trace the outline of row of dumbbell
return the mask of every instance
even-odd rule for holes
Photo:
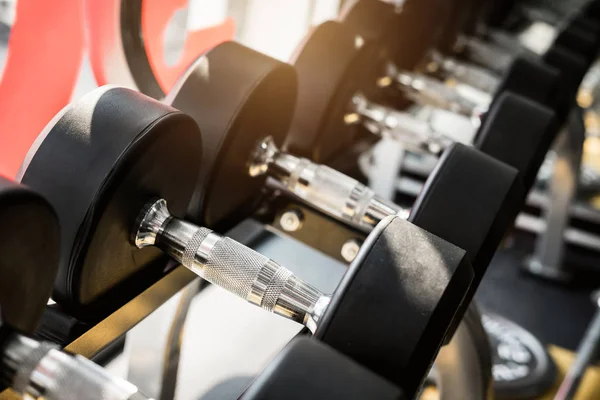
[[[379,198],[361,184],[329,168],[279,150],[276,145],[312,132],[322,144],[337,138],[325,136],[332,127],[302,130],[302,106],[315,107],[322,96],[307,104],[300,100],[295,107],[295,74],[293,68],[232,43],[225,43],[197,61],[166,101],[190,114],[201,128],[199,133],[192,120],[169,107],[120,88],[102,88],[61,112],[36,143],[23,166],[20,180],[43,193],[57,210],[62,227],[61,259],[54,297],[68,311],[85,319],[90,309],[102,314],[117,306],[102,296],[134,273],[162,259],[158,252],[134,249],[129,239],[132,225],[142,211],[142,228],[137,237],[138,246],[157,245],[187,267],[254,303],[310,326],[322,340],[401,386],[409,396],[415,393],[446,335],[445,327],[455,320],[474,274],[479,280],[502,235],[525,197],[519,177],[532,176],[557,129],[552,111],[513,94],[498,96],[477,134],[478,148],[512,165],[503,164],[465,145],[449,144],[419,200],[405,214],[414,225],[402,221],[399,207]],[[313,209],[363,234],[372,231],[333,299],[300,282],[275,263],[213,233],[169,217],[163,201],[153,202],[149,209],[142,206],[154,196],[166,198],[177,215],[188,215],[208,226],[222,231],[248,215],[274,213],[270,209],[279,193],[291,195]],[[496,117],[507,103],[518,110],[526,109],[548,118],[542,129],[528,129],[509,140],[511,131],[499,135],[504,118]],[[315,30],[298,57],[322,48],[316,34],[333,28],[333,38],[344,37],[345,26],[329,23]],[[348,117],[337,120],[330,104],[320,113],[346,129]],[[408,334],[398,320],[384,321],[383,315],[399,315],[413,326]],[[377,350],[364,338],[386,331]],[[496,143],[518,146],[523,155],[492,145]],[[447,242],[465,249],[473,262],[472,270],[461,251]],[[373,288],[366,296],[354,287],[368,284]],[[429,311],[425,317],[413,307],[416,301]],[[450,232],[458,226],[471,226],[471,232]],[[355,34],[350,36],[353,48],[361,50],[368,41],[357,47]],[[440,240],[416,225],[448,241]],[[336,108],[347,109],[341,100]],[[359,93],[350,89],[352,100]],[[522,143],[534,136],[533,143]],[[378,359],[375,366],[368,358]]]

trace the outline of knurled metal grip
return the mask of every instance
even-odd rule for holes
[[[196,252],[197,256],[194,264],[191,269],[195,271],[200,269],[204,278],[210,282],[219,286],[231,292],[244,299],[248,299],[252,291],[254,282],[256,281],[261,271],[266,265],[269,259],[240,244],[229,239],[220,237],[216,242],[206,259],[202,260],[200,254]]]
[[[111,376],[100,366],[80,356],[69,354],[58,349],[55,344],[39,341],[14,333],[2,350],[2,355],[0,368],[6,376],[4,377],[13,389],[25,398],[43,398],[49,400],[75,400],[84,399],[111,400],[148,400],[134,385],[121,379]]]
[[[324,296],[321,292],[298,279],[288,270],[272,260],[229,238],[221,236],[206,228],[196,226],[170,216],[164,200],[159,200],[143,210],[136,238],[136,246],[141,247],[156,245],[187,268],[208,281],[266,310],[286,317],[303,324],[318,320],[318,316],[313,315],[318,301]]]
[[[292,275],[291,271],[288,270],[282,267],[276,269],[264,293],[260,306],[264,309],[270,311],[274,309],[284,290],[286,286],[287,282]]]
[[[30,382],[30,377],[41,360],[52,350],[58,348],[58,345],[43,342],[37,343],[30,339],[18,337],[18,341],[31,341],[33,344],[27,347],[22,346],[18,347],[13,345],[14,337],[9,340],[8,345],[3,351],[2,362],[2,369],[5,375],[11,375],[4,378],[17,393],[25,393]],[[5,373],[10,370],[9,374]]]
[[[197,252],[204,241],[211,231],[205,228],[199,228],[194,234],[191,239],[186,245],[182,256],[181,263],[183,265],[189,269],[192,269],[194,264]]]
[[[259,143],[252,155],[250,164],[255,166],[253,170],[266,171],[276,182],[277,188],[303,200],[307,204],[337,219],[367,232],[373,229],[381,219],[399,212],[400,207],[379,197],[370,189],[356,180],[329,167],[280,151],[276,147],[271,138],[267,137]]]

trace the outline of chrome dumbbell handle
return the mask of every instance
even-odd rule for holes
[[[80,356],[70,354],[60,350],[56,344],[41,342],[15,333],[10,336],[2,350],[1,365],[4,382],[14,390],[25,398],[55,400],[78,400],[82,399],[99,400],[148,400],[134,385],[121,379],[113,377],[102,368],[91,361]]]
[[[439,154],[446,148],[453,143],[454,139],[438,132],[431,124],[431,120],[418,118],[414,115],[408,112],[400,111],[369,101],[363,94],[356,94],[352,100],[353,114],[357,116],[355,120],[362,123],[370,132],[383,137],[389,137],[402,143],[404,147],[410,150],[420,152],[424,151],[434,154]]]
[[[451,78],[487,93],[494,93],[498,87],[500,80],[498,76],[490,71],[472,64],[468,64],[454,58],[446,57],[439,53],[435,52],[431,54],[432,70],[439,70],[443,72],[446,77]]]
[[[265,310],[303,324],[314,331],[320,315],[329,303],[329,298],[312,286],[299,279],[288,270],[272,260],[229,238],[221,236],[208,229],[199,227],[171,216],[168,210],[166,201],[161,199],[150,204],[142,211],[135,240],[136,247],[156,246],[196,274],[210,282]]]
[[[509,68],[515,55],[498,45],[484,42],[476,38],[466,37],[459,38],[457,46],[465,49],[471,61],[490,69],[496,73],[501,74]]]
[[[407,72],[399,72],[394,79],[395,83],[408,98],[420,104],[424,104],[452,111],[470,117],[472,117],[481,106],[480,104],[476,103],[461,95],[453,88],[435,79],[422,74]]]
[[[258,144],[251,157],[250,164],[250,171],[268,174],[274,180],[270,184],[276,188],[301,199],[309,205],[359,229],[369,232],[385,217],[396,214],[401,211],[400,207],[379,197],[370,189],[356,180],[329,167],[314,163],[307,159],[298,157],[279,151],[271,138],[267,137]]]

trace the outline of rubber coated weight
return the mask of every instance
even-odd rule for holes
[[[474,0],[458,0],[453,2],[442,2],[450,10],[447,11],[448,17],[446,21],[446,25],[436,41],[435,48],[438,51],[443,54],[455,54],[458,41],[458,38],[466,32],[472,31],[471,26],[473,17],[472,13],[477,11]]]
[[[585,30],[577,24],[577,20],[574,20],[558,33],[553,44],[555,46],[560,46],[568,49],[582,56],[586,61],[589,66],[597,56],[600,45],[600,39],[597,27],[594,27],[593,31]]]
[[[478,30],[480,23],[480,17],[482,16],[485,5],[485,1],[479,0],[471,0],[467,2],[466,9],[466,14],[465,20],[461,34],[462,34],[466,37],[475,36]]]
[[[472,262],[476,274],[479,278],[486,269],[504,234],[520,206],[523,189],[517,170],[475,149],[456,143],[449,147],[444,153],[433,171],[428,178],[421,193],[413,205],[408,221],[466,250]]]
[[[328,21],[313,29],[295,55],[293,63],[298,74],[298,99],[285,146],[289,151],[317,162],[328,162],[331,158],[347,149],[355,142],[358,132],[357,127],[345,123],[344,116],[350,112],[351,99],[359,91],[370,93],[369,84],[374,85],[377,79],[373,66],[376,64],[374,47],[368,44],[357,46],[356,37],[349,29],[336,22]]]
[[[523,199],[523,187],[517,170],[475,149],[456,143],[447,149],[428,178],[421,193],[413,205],[408,220],[417,226],[466,250],[472,263],[475,275],[472,287],[468,291],[465,302],[460,308],[464,312],[503,237],[522,205]],[[453,324],[452,333],[460,321],[456,319]]]
[[[443,185],[447,190],[458,197],[450,199],[449,194],[443,191],[439,192],[433,190],[436,196],[440,195],[440,203],[445,205],[443,209],[453,215],[454,206],[458,210],[465,211],[460,214],[460,218],[451,217],[450,220],[455,221],[462,220],[464,225],[464,221],[471,221],[475,225],[479,224],[480,219],[470,219],[470,215],[473,206],[478,209],[484,205],[488,195],[485,192],[474,195],[470,187],[463,185],[464,190],[460,191],[453,190],[451,186]],[[502,178],[502,173],[508,173],[511,177],[511,181],[516,179],[516,171],[511,169],[505,170],[501,163],[481,164],[478,157],[474,157],[475,163],[473,166],[469,166],[468,160],[463,166],[467,171],[473,168],[480,173],[477,177],[478,180],[484,187],[495,184],[495,180],[490,180],[490,176],[494,176],[498,175]],[[324,86],[329,80],[327,74],[322,75],[317,71],[326,70],[328,62],[322,57],[313,57],[313,63],[307,63],[305,68],[299,69],[299,77],[300,87],[306,81],[315,81],[320,78],[323,78],[322,82]],[[301,89],[300,93],[305,95],[306,99],[299,101],[297,109],[297,113],[305,118],[296,117],[295,120],[301,121],[306,119],[313,115],[320,109],[324,111],[325,107],[319,103],[319,99],[314,94],[314,90],[310,91]],[[511,138],[510,143],[514,145],[517,140],[525,141],[524,147],[528,152],[523,151],[523,157],[533,154],[534,149],[530,146],[527,146],[527,141],[519,137],[512,136],[513,132],[506,133],[500,129],[492,129],[484,126],[484,132],[482,142],[487,151],[487,144],[490,137],[499,142],[502,140],[502,136],[507,135]],[[340,25],[332,22],[321,26],[322,30],[334,31],[337,36],[335,42],[330,42],[331,48],[341,47],[339,44],[351,41],[352,35]],[[509,188],[503,186],[497,190],[507,190],[502,196],[493,198],[495,207],[490,208],[488,220],[494,217],[497,212],[506,205],[503,204],[499,205],[495,203],[498,199],[509,200],[515,203],[506,206],[516,207],[521,197],[517,196],[509,195]],[[543,135],[549,132],[538,130],[532,134],[526,129],[518,131],[520,133],[525,132],[529,135],[530,133],[534,138],[538,138]],[[508,161],[519,160],[518,166],[521,167],[526,162],[519,157],[511,155],[504,156]],[[501,101],[496,108],[506,110],[505,103],[512,104],[510,100],[514,98],[509,96],[506,100]],[[315,111],[308,112],[302,108],[309,108],[309,97],[316,100],[316,105],[313,105]],[[460,243],[453,242],[462,248],[469,249],[475,249],[474,252],[479,248],[479,242],[475,247],[467,243],[467,247]],[[497,120],[495,112],[487,125],[494,126],[493,121]],[[481,174],[483,166],[487,166],[489,175]],[[481,229],[486,232],[490,227],[485,225],[488,222],[483,222]],[[438,218],[438,224],[445,224],[447,220],[443,218]],[[460,180],[464,171],[459,171],[456,178]],[[311,47],[309,43],[304,46],[304,51],[308,51]],[[476,234],[476,241],[482,240],[481,234]],[[429,195],[425,190],[421,197],[427,198]],[[477,152],[474,150],[460,151],[461,156],[465,152]],[[332,134],[331,132],[331,137],[335,139],[341,136]],[[439,215],[435,210],[431,210],[432,215]],[[510,112],[503,112],[500,116],[504,116]],[[502,234],[507,227],[502,226]],[[421,206],[421,202],[417,202],[417,207]],[[294,126],[290,131],[294,132]],[[504,221],[506,225],[510,221]],[[493,246],[495,251],[497,244]],[[344,140],[342,136],[339,140]],[[308,64],[312,65],[309,69]],[[500,172],[495,171],[498,168]],[[494,196],[499,195],[496,192]],[[430,202],[431,198],[426,201]],[[335,35],[331,32],[331,36]],[[529,128],[528,124],[525,128]],[[442,234],[438,236],[444,237]],[[468,174],[463,175],[468,177]],[[500,181],[502,186],[502,179]]]
[[[424,59],[428,51],[434,47],[444,26],[445,14],[442,10],[450,2],[438,1],[434,4],[430,1],[408,1],[404,2],[400,11],[396,11],[395,5],[377,0],[358,0],[346,9],[340,20],[351,29],[354,33],[362,36],[366,39],[374,42],[379,46],[393,46],[388,50],[392,56],[391,61],[402,70],[412,70]],[[396,36],[391,38],[385,36],[391,34]],[[390,18],[391,14],[395,18]]]
[[[339,21],[354,29],[356,33],[368,40],[378,40],[377,45],[389,51],[397,48],[401,39],[401,26],[400,22],[401,18],[400,13],[395,9],[395,5],[377,0],[355,0],[357,1],[347,1],[339,16]]]
[[[582,15],[583,15],[591,19],[592,22],[596,22],[600,21],[600,2],[594,1],[590,1],[590,2],[586,4],[582,11]]]
[[[502,93],[506,91],[511,91],[524,97],[552,108],[556,107],[560,98],[565,94],[561,92],[562,85],[560,81],[560,71],[555,68],[536,60],[535,61],[524,57],[516,57],[513,61],[509,69],[503,76],[497,88],[494,100]]]
[[[408,51],[421,54],[411,65],[401,64],[404,69],[411,70],[415,68],[418,62],[423,60],[427,51],[434,48],[434,43],[419,51],[394,42],[388,36],[397,35],[398,29],[393,29],[387,26],[407,25],[405,14],[409,16],[411,8],[424,7],[421,4],[417,6],[410,2],[399,12],[394,11],[394,5],[376,0],[360,0],[350,8],[343,20],[345,24],[352,28],[356,32],[371,40],[375,41],[378,47],[389,47],[394,48],[389,53],[404,53]],[[519,56],[513,62],[502,78],[494,97],[506,90],[510,90],[516,93],[540,102],[545,105],[554,106],[561,93],[557,92],[561,84],[559,71],[540,62],[533,61]],[[444,51],[454,43],[458,27],[463,23],[455,24],[451,20],[461,20],[460,16],[452,16],[446,30],[450,29],[451,33],[447,31],[441,38],[440,43],[442,47],[437,49]],[[411,38],[412,42],[422,46],[426,45],[421,40],[417,40],[415,35],[406,31],[403,35]],[[444,6],[451,5],[453,10],[461,9],[461,5],[450,2],[444,2]],[[389,15],[397,15],[395,19],[390,18]],[[414,31],[418,29],[409,23]],[[413,25],[415,20],[411,18]],[[422,1],[416,3],[427,3]]]
[[[41,196],[27,187],[0,177],[0,230],[3,234],[0,238],[0,343],[5,332],[14,329],[26,334],[32,334],[37,327],[50,296],[58,267],[60,233],[56,214],[48,202]]]
[[[509,18],[519,0],[495,0],[493,1],[486,1],[486,5],[482,17],[484,24],[494,28],[499,28]]]
[[[250,155],[260,140],[268,136],[272,137],[277,145],[281,146],[287,133],[295,102],[297,90],[295,71],[291,66],[261,54],[234,42],[225,42],[198,59],[181,78],[167,97],[167,102],[193,118],[199,124],[205,149],[200,171],[200,181],[192,202],[191,217],[194,222],[214,228],[223,224],[227,225],[233,214],[239,216],[234,223],[252,213],[265,179],[251,177],[247,168]]]
[[[402,388],[408,398],[413,398],[427,375],[433,361],[446,337],[448,327],[455,316],[462,317],[462,313],[456,314],[473,277],[473,272],[465,251],[396,216],[390,216],[380,222],[367,239],[334,293],[330,304],[319,322],[314,336]]]
[[[554,112],[538,103],[512,93],[508,92],[500,95],[486,116],[474,142],[474,146],[483,152],[515,168],[520,172],[523,183],[525,196],[533,185],[542,163],[549,149],[559,130],[559,126]]]
[[[551,48],[547,51],[543,57],[544,62],[560,71],[561,75],[561,84],[560,93],[562,93],[562,97],[557,105],[555,109],[559,114],[559,122],[564,123],[568,113],[575,101],[575,95],[589,67],[587,62],[582,56],[560,46],[551,46]]]
[[[277,400],[281,399],[294,400],[306,399],[321,400],[328,400],[334,398],[342,398],[348,400],[360,400],[370,398],[385,400],[400,400],[405,398],[399,388],[362,367],[347,357],[322,343],[305,337],[297,337],[290,342],[276,357],[259,376],[241,398],[243,400]]]
[[[124,88],[104,87],[96,90],[70,105],[49,124],[34,145],[22,167],[22,181],[37,190],[47,198],[57,211],[61,226],[61,249],[60,266],[54,292],[55,300],[77,317],[86,320],[94,319],[115,309],[144,289],[143,284],[148,279],[157,279],[162,274],[166,259],[157,249],[141,252],[131,242],[130,233],[141,208],[152,195],[168,199],[170,208],[175,215],[184,216],[197,182],[202,149],[200,133],[194,121],[176,110],[146,96]]]

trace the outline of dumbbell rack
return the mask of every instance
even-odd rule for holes
[[[600,210],[595,209],[593,205],[576,199],[572,199],[578,177],[578,166],[581,161],[582,137],[577,137],[576,143],[568,142],[556,149],[561,165],[562,170],[560,174],[554,173],[548,185],[554,184],[555,189],[553,197],[550,193],[550,188],[535,188],[529,195],[526,206],[517,219],[515,225],[518,230],[526,234],[540,235],[547,231],[549,235],[558,236],[559,244],[564,240],[566,249],[565,260],[566,265],[593,265],[600,251]],[[402,162],[401,173],[393,184],[397,195],[411,199],[417,196],[422,187],[424,179],[435,165],[436,158],[407,153]],[[559,260],[563,257],[555,252],[563,246],[557,246],[556,240],[551,244],[539,245],[537,249],[538,257],[547,260]],[[551,222],[546,218],[549,208],[553,209]],[[566,139],[566,134],[563,134],[563,143]],[[581,130],[578,135],[583,136]],[[568,165],[573,166],[565,170]],[[594,270],[595,275],[599,272]]]

